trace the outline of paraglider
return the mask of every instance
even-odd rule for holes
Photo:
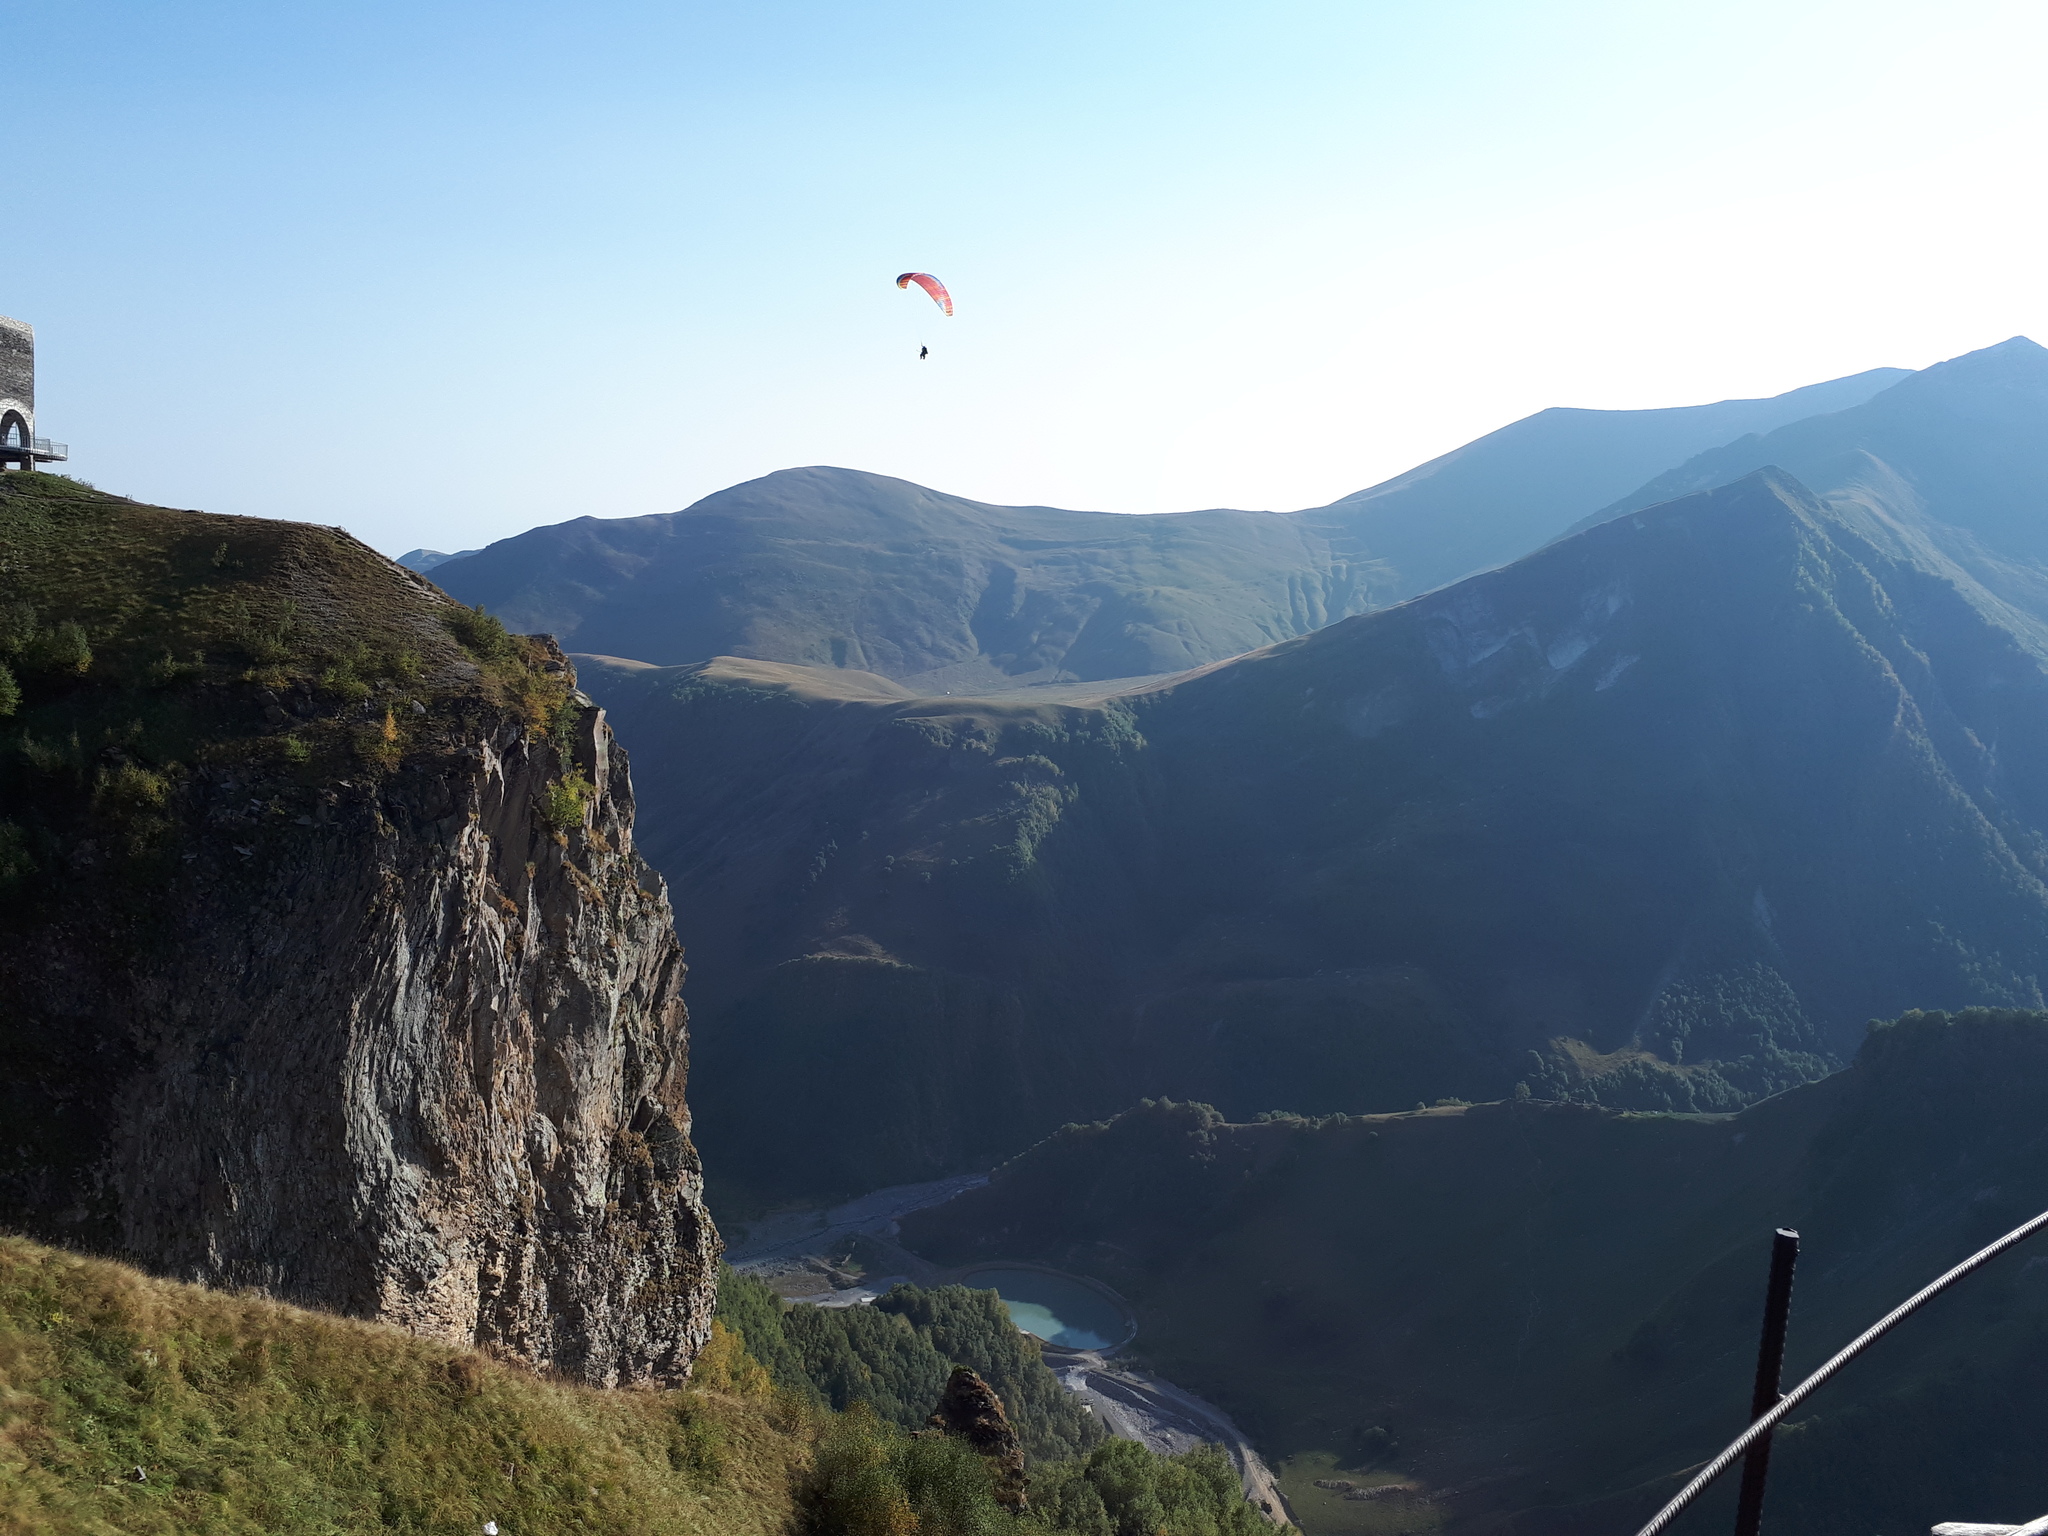
[[[944,285],[933,275],[920,272],[907,272],[896,278],[896,287],[906,290],[913,281],[926,292],[949,318],[954,312],[952,300]]]
[[[918,284],[940,308],[946,317],[951,317],[954,312],[950,296],[944,285],[934,275],[918,272],[905,272],[896,279],[896,286],[900,289],[908,289],[912,283]],[[930,353],[928,346],[921,344],[918,354],[919,361],[928,360]]]

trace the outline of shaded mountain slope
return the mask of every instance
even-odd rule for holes
[[[2025,337],[2017,337],[1911,375],[1859,406],[1815,416],[1711,450],[1658,477],[1590,519],[1584,525],[1738,478],[1768,464],[1785,469],[1851,518],[1861,514],[1864,527],[1908,545],[1936,550],[1968,570],[1986,589],[2038,622],[2048,621],[2048,351]]]
[[[1223,509],[1146,517],[982,504],[879,475],[822,467],[783,471],[714,494],[678,513],[617,520],[584,519],[532,530],[473,554],[435,557],[434,578],[465,602],[482,604],[517,628],[553,634],[572,649],[677,665],[721,655],[877,672],[928,693],[983,691],[1062,679],[1096,680],[1173,672],[1250,650],[1398,600],[1462,574],[1517,557],[1649,475],[1718,442],[1865,399],[1902,372],[1880,369],[1775,397],[1655,411],[1546,410],[1329,508],[1289,515]]]
[[[764,1192],[833,1191],[926,1177],[1020,1147],[1061,1120],[1109,1112],[1142,1094],[1205,1099],[1231,1114],[1387,1110],[1446,1095],[1497,1097],[1514,1085],[1642,1107],[1727,1108],[1815,1075],[1874,1018],[1915,1005],[2038,1005],[2048,955],[2048,670],[1954,565],[1881,546],[1784,477],[1758,477],[1592,528],[1500,571],[1156,687],[1082,702],[835,696],[831,674],[783,668],[772,680],[727,664],[586,674],[646,760],[647,853],[676,882],[679,931],[693,952],[703,1135],[723,1176]]]
[[[2048,1142],[2036,1107],[2048,1089],[2048,1015],[1911,1016],[1874,1032],[1851,1070],[1725,1118],[1624,1115],[1573,1106],[1512,1102],[1383,1117],[1227,1125],[1203,1106],[1148,1104],[1104,1125],[1069,1127],[996,1173],[990,1185],[905,1220],[905,1241],[936,1261],[1037,1260],[1099,1276],[1133,1301],[1147,1358],[1228,1408],[1268,1452],[1413,1484],[1434,1503],[1394,1495],[1377,1507],[1323,1500],[1309,1531],[1630,1531],[1745,1423],[1771,1229],[1792,1226],[1803,1235],[1786,1377],[1796,1381],[1899,1299],[2048,1204]],[[2040,1502],[2039,1445],[2048,1428],[2048,1252],[2039,1240],[1967,1282],[1851,1367],[1777,1437],[1768,1516],[1775,1527],[1829,1536],[1919,1530],[1949,1519],[2020,1520]],[[1728,1518],[1726,1507],[1687,1515],[1703,1530]],[[1285,1476],[1299,1493],[1315,1473],[1298,1464]]]

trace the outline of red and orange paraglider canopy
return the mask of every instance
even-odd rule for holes
[[[944,285],[933,275],[920,272],[907,272],[896,278],[896,286],[900,289],[906,289],[914,282],[923,289],[940,307],[946,316],[952,316],[954,312],[952,300]]]

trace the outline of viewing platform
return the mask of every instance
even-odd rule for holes
[[[0,441],[0,463],[19,463],[27,465],[68,461],[68,444],[55,442],[45,437],[33,437],[24,442],[19,439]]]
[[[30,471],[43,464],[69,461],[68,445],[36,435],[34,329],[26,323],[0,316],[0,471]]]

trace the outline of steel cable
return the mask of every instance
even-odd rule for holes
[[[1952,1268],[1883,1317],[1780,1399],[1777,1405],[1755,1421],[1696,1476],[1639,1531],[1636,1536],[1657,1536],[1702,1492],[1788,1414],[1859,1353],[1943,1290],[2048,1225],[2048,1211],[2043,1212]]]

